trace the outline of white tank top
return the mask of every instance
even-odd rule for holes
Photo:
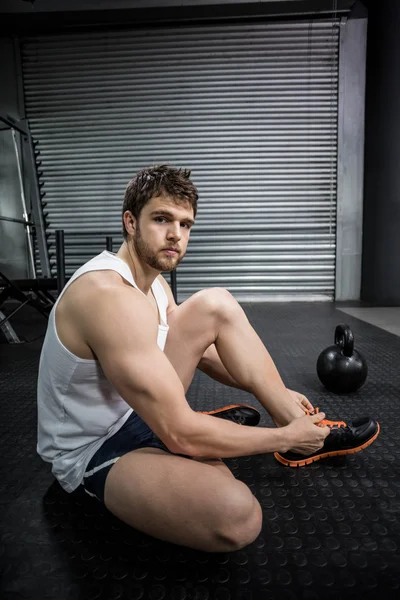
[[[77,488],[81,482],[88,463],[95,453],[105,441],[119,430],[133,411],[108,380],[97,360],[79,358],[69,351],[61,342],[57,334],[55,320],[55,312],[59,301],[70,284],[86,272],[101,270],[112,270],[118,272],[124,279],[141,292],[135,282],[130,269],[126,263],[108,251],[104,251],[77,270],[68,282],[51,311],[46,334],[41,353],[38,380],[38,438],[37,451],[43,460],[52,463],[52,472],[66,491],[71,492]],[[152,285],[152,290],[158,306],[160,320],[157,343],[161,350],[164,350],[168,329],[166,312],[169,301],[162,285],[156,278]]]

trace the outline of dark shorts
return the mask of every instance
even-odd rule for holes
[[[86,469],[82,484],[85,492],[104,503],[104,492],[105,484],[108,473],[117,460],[122,456],[136,449],[148,447],[159,448],[173,455],[163,443],[140,417],[137,413],[133,412],[118,432],[104,442],[91,459]]]

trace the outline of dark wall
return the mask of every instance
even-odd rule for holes
[[[365,156],[363,255],[361,299],[379,305],[400,305],[400,2],[389,0],[380,0],[378,7],[375,2],[369,2],[369,16],[367,54]]]

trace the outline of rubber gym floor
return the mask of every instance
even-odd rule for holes
[[[400,378],[399,373],[400,337],[343,313],[329,303],[293,304],[243,304],[246,314],[270,352],[287,387],[304,393],[332,419],[349,420],[357,416],[368,415],[380,420],[381,434],[372,446],[358,454],[328,459],[297,469],[282,466],[269,454],[225,460],[234,475],[248,485],[263,507],[263,531],[255,542],[241,551],[223,554],[204,553],[158,541],[121,523],[94,499],[65,493],[51,475],[50,468],[36,455],[36,381],[41,346],[46,325],[45,320],[26,306],[13,321],[14,328],[31,342],[19,345],[0,344],[0,459],[1,463],[0,510],[0,596],[3,600],[36,599],[69,600],[119,599],[184,600],[311,600],[400,598]],[[315,367],[318,354],[333,341],[334,327],[341,322],[348,323],[354,332],[356,348],[365,355],[370,373],[363,388],[351,396],[337,396],[326,391],[318,380]],[[221,385],[198,372],[188,393],[188,401],[195,410],[209,410],[228,404],[244,402],[260,408],[258,401],[249,394]],[[272,426],[271,419],[262,408],[261,426]]]

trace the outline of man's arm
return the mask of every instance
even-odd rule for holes
[[[136,290],[118,287],[116,294],[115,285],[93,286],[87,291],[86,302],[75,309],[74,319],[82,332],[85,340],[97,357],[106,376],[122,397],[139,415],[172,452],[197,457],[224,458],[288,450],[295,441],[289,426],[278,429],[248,427],[193,411],[186,400],[182,383],[168,359],[157,345],[157,318],[149,302]],[[312,427],[317,431],[321,428]]]

